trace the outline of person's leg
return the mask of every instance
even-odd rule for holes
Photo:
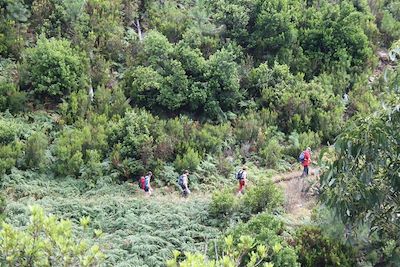
[[[246,182],[244,178],[241,182],[242,186],[242,188],[241,193],[244,194],[245,192]]]
[[[308,175],[308,166],[304,166],[303,169],[303,171],[301,177],[302,178]]]
[[[185,188],[184,191],[184,197],[187,198],[189,193],[187,188]]]
[[[189,195],[191,193],[188,187],[186,187],[186,194]]]
[[[300,182],[302,183],[301,186],[301,192],[305,192],[308,191],[308,182],[307,178],[309,173],[309,166],[304,166],[303,177],[302,181]]]
[[[238,194],[242,194],[244,188],[245,182],[244,184],[244,180],[239,180],[239,187]]]
[[[185,186],[184,185],[180,185],[181,192],[181,196],[185,197]]]

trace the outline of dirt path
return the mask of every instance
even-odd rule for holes
[[[300,178],[302,171],[294,171],[275,176],[274,179],[275,183],[279,186],[284,190],[285,200],[285,207],[286,211],[294,223],[306,220],[310,217],[312,209],[316,206],[316,197],[311,194],[312,187],[306,192],[302,192],[303,189],[307,189],[310,184],[314,185],[318,183],[319,173],[319,169],[311,169],[310,174],[307,178]]]
[[[370,84],[372,83],[380,77],[387,68],[394,68],[396,65],[396,63],[390,60],[388,51],[384,48],[379,48],[376,53],[379,59],[379,63],[377,67],[373,70],[373,72],[369,78],[368,79],[368,83]]]

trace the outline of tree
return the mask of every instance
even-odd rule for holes
[[[21,69],[21,82],[24,89],[32,92],[38,96],[55,97],[56,100],[60,100],[60,98],[80,89],[84,89],[87,85],[88,79],[87,58],[84,54],[71,47],[70,42],[64,39],[58,40],[53,38],[48,39],[42,36],[38,39],[36,47],[28,48],[23,55],[24,59]]]
[[[207,69],[205,75],[207,81],[207,88],[209,96],[205,106],[205,111],[211,119],[216,120],[224,119],[226,116],[225,112],[236,110],[239,102],[243,97],[243,94],[240,90],[239,66],[235,61],[237,56],[231,47],[224,48],[211,55],[207,63]]]
[[[255,20],[254,31],[251,36],[251,46],[257,58],[263,60],[269,59],[276,56],[281,59],[281,62],[288,63],[291,58],[292,49],[297,39],[296,17],[298,14],[296,8],[297,1],[277,0],[271,1],[259,1],[257,9],[257,15]]]
[[[363,224],[369,225],[371,232],[377,233],[379,237],[379,247],[385,246],[388,242],[394,245],[382,259],[383,263],[398,262],[400,255],[399,247],[400,241],[397,237],[400,233],[399,229],[400,221],[399,213],[400,209],[400,145],[400,118],[399,99],[389,106],[366,117],[358,117],[340,134],[335,144],[335,158],[321,179],[322,199],[335,210],[340,218],[349,226],[357,227]]]
[[[306,9],[299,18],[299,44],[303,52],[301,59],[296,59],[291,65],[296,71],[300,71],[306,74],[308,80],[325,72],[337,74],[337,71],[343,71],[347,73],[360,73],[373,63],[373,54],[371,41],[366,33],[367,29],[362,26],[369,23],[370,15],[358,11],[353,4],[348,1],[343,1],[339,4],[333,4],[328,1],[321,1],[318,5],[314,5]]]
[[[29,10],[24,1],[18,0],[14,1],[10,0],[0,0],[0,55],[6,57],[11,56],[9,57],[19,58],[21,50],[23,49],[24,43],[24,37],[22,33],[26,30],[26,22],[28,21],[30,14]]]
[[[223,0],[213,1],[207,0],[205,2],[208,7],[211,11],[211,17],[217,24],[222,25],[222,36],[228,39],[232,39],[245,46],[248,44],[249,36],[249,24],[252,23],[255,6],[257,1],[251,0],[235,0],[231,1]]]
[[[59,220],[54,216],[46,216],[43,209],[38,206],[31,207],[31,218],[30,223],[23,229],[18,229],[7,223],[3,223],[0,233],[0,263],[9,266],[19,266],[23,267],[36,266],[99,266],[104,260],[104,255],[101,251],[98,245],[90,245],[88,241],[82,238],[80,240],[74,236],[73,232],[72,222],[68,220]],[[87,231],[90,220],[87,216],[79,220],[83,230]],[[99,230],[94,232],[98,235],[102,234]]]

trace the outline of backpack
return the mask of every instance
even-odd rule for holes
[[[139,187],[140,189],[144,189],[145,187],[145,178],[143,175],[139,180]]]
[[[179,186],[183,186],[183,182],[184,178],[183,175],[180,175],[178,179],[178,184]]]
[[[303,163],[305,158],[305,154],[303,150],[303,153],[302,151],[298,158],[298,160],[299,162]]]
[[[236,178],[239,180],[242,180],[243,178],[243,172],[245,171],[241,170],[237,172],[239,173],[236,174]]]

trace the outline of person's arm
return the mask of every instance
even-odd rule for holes
[[[187,175],[184,175],[183,180],[183,184],[187,189],[188,187],[188,179]]]

